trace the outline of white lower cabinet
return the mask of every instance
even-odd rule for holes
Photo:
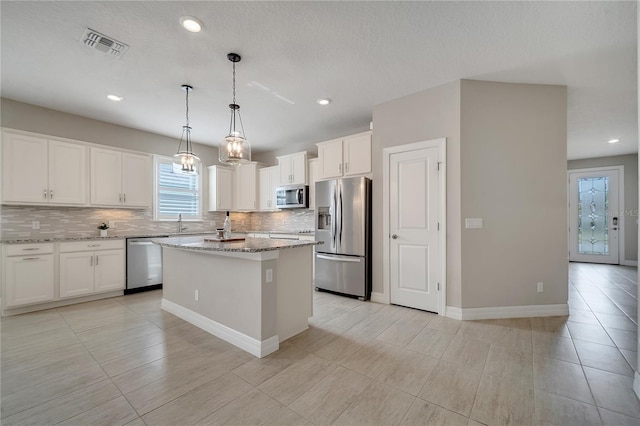
[[[60,298],[76,297],[90,294],[125,289],[125,264],[124,241],[120,240],[103,241],[97,240],[94,241],[60,243],[59,267],[59,294]]]
[[[11,307],[45,302],[53,300],[55,296],[54,263],[53,244],[31,244],[11,246],[5,249],[4,267],[5,275],[4,307]]]

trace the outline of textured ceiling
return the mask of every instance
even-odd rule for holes
[[[11,99],[179,138],[184,120],[184,93],[179,88],[184,82],[195,86],[189,100],[194,141],[214,145],[228,132],[228,105],[231,101],[231,65],[225,57],[231,50],[244,56],[237,69],[238,96],[246,133],[255,150],[277,149],[293,143],[316,142],[368,129],[374,105],[461,78],[513,82],[568,85],[568,158],[581,158],[637,152],[636,2],[214,2],[166,1],[40,2],[3,0],[0,4],[1,22],[1,96]],[[130,45],[124,57],[116,60],[80,45],[79,40],[86,26]],[[182,15],[195,15],[205,24],[202,33],[188,33],[177,22]],[[329,107],[321,107],[314,102],[321,96],[334,99]],[[125,97],[119,104],[105,99],[111,92]],[[620,138],[619,144],[606,144],[610,138]]]

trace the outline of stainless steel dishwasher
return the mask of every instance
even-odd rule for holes
[[[162,238],[163,236],[149,238],[127,238],[127,281],[124,293],[128,294],[162,288],[162,248],[158,245],[151,242],[152,238]]]

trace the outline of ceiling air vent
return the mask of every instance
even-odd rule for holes
[[[85,32],[84,32],[80,41],[82,44],[90,48],[94,49],[111,56],[119,58],[127,51],[129,46],[125,44],[89,28],[86,28]]]

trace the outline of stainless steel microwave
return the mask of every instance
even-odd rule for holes
[[[309,203],[308,197],[309,191],[309,186],[305,185],[287,185],[277,187],[276,192],[276,207],[280,209],[291,208],[309,208]]]

